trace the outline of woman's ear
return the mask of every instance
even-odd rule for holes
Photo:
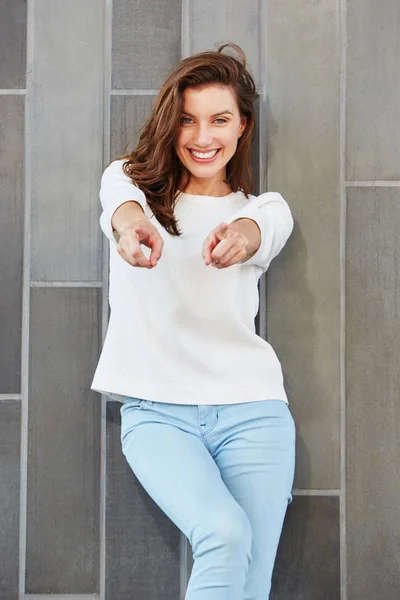
[[[246,127],[247,123],[247,118],[245,117],[241,117],[241,120],[239,129],[239,133],[238,137],[240,138],[242,135]]]

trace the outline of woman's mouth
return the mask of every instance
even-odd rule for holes
[[[217,149],[214,149],[206,152],[204,151],[199,151],[191,149],[187,149],[191,157],[195,162],[202,163],[209,163],[215,160],[219,153],[221,149],[221,148]]]

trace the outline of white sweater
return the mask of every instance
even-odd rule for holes
[[[281,251],[293,229],[293,218],[288,205],[278,192],[268,192],[248,200],[242,192],[219,197],[184,194],[174,208],[182,236],[172,236],[159,224],[147,203],[144,193],[132,183],[122,170],[123,160],[116,160],[104,170],[101,181],[100,198],[103,210],[100,219],[101,229],[110,241],[109,301],[111,312],[106,336],[91,388],[121,402],[127,396],[162,402],[185,404],[225,404],[274,399],[288,401],[284,387],[281,365],[271,345],[256,334],[254,320],[259,307],[258,280],[275,256]],[[129,265],[116,251],[118,234],[112,230],[111,219],[116,209],[127,200],[137,200],[165,240],[162,255],[156,267],[149,269]],[[213,228],[223,221],[228,223],[240,217],[247,217],[257,222],[262,233],[260,248],[247,262],[222,269],[206,266],[202,257],[203,241]],[[143,251],[148,258],[150,249],[142,245]]]

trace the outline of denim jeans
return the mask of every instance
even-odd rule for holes
[[[292,500],[291,492],[294,479],[296,427],[287,403],[282,400],[263,400],[224,405],[190,405],[157,402],[126,396],[121,409],[121,436],[122,450],[132,470],[146,491],[189,540],[192,548],[194,563],[184,600],[265,600],[269,598],[273,568],[287,506]]]

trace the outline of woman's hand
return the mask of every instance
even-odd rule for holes
[[[229,224],[224,222],[213,229],[204,241],[202,255],[207,266],[210,264],[217,268],[225,268],[235,264],[242,263],[249,259],[257,250],[260,245],[261,239],[261,233],[257,224],[252,219],[242,218]]]
[[[133,221],[120,229],[120,236],[117,248],[117,251],[122,258],[132,266],[141,267],[145,267],[150,269],[156,266],[158,261],[161,256],[164,242],[157,228],[146,218],[142,218]],[[141,248],[141,243],[152,249],[149,259],[146,258]]]

